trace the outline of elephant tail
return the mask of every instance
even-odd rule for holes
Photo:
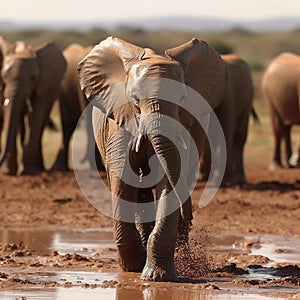
[[[251,114],[253,118],[255,123],[258,124],[260,124],[260,119],[258,115],[253,106],[252,106],[251,110]]]
[[[46,125],[49,130],[57,132],[58,131],[58,127],[54,121],[53,119],[49,118],[49,119]]]

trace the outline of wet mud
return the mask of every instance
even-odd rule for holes
[[[204,184],[199,182],[193,196],[194,218],[190,237],[190,244],[176,250],[176,262],[180,280],[176,283],[152,283],[140,281],[138,273],[124,273],[118,267],[111,229],[111,219],[99,213],[84,197],[78,188],[73,173],[46,173],[38,177],[12,177],[0,175],[1,191],[0,213],[2,221],[0,225],[0,299],[90,299],[175,299],[242,299],[299,299],[300,287],[300,175],[298,170],[280,170],[277,174],[262,170],[257,177],[257,164],[247,168],[249,182],[247,186],[220,189],[212,202],[202,210],[198,206],[198,199]]]

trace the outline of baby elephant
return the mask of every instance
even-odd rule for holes
[[[167,50],[164,56],[156,54],[153,50],[136,46],[115,37],[110,37],[96,45],[93,49],[78,65],[79,76],[81,87],[87,98],[94,103],[93,124],[97,143],[108,174],[112,199],[113,223],[114,238],[117,247],[119,264],[124,271],[142,272],[141,278],[145,280],[164,281],[174,281],[178,279],[174,259],[174,254],[177,236],[180,236],[181,224],[190,224],[192,217],[192,210],[190,198],[190,187],[186,176],[182,176],[182,170],[193,170],[199,159],[199,155],[193,158],[191,149],[194,144],[201,151],[205,136],[199,122],[186,113],[185,108],[192,104],[192,113],[199,109],[199,120],[209,113],[201,108],[201,97],[188,97],[187,86],[205,98],[207,106],[214,108],[218,105],[222,94],[226,77],[225,65],[217,52],[205,42],[193,39],[177,47]],[[195,143],[183,139],[181,133],[177,128],[190,132]],[[154,205],[152,189],[155,189],[155,209],[150,208]],[[155,160],[156,168],[149,168],[149,164]],[[185,159],[181,163],[181,152]],[[142,222],[136,222],[137,217]]]

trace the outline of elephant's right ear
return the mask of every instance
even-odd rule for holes
[[[128,70],[132,64],[141,59],[145,51],[143,48],[133,45],[115,37],[109,37],[97,45],[82,59],[77,68],[78,72],[80,85],[82,90],[88,99],[92,100],[96,98],[98,103],[104,112],[108,115],[113,112],[116,105],[116,102],[125,101],[125,91],[116,93],[116,86],[126,86],[121,83],[125,83]]]
[[[225,83],[227,79],[226,66],[219,54],[214,48],[208,45],[205,41],[201,41],[195,38],[181,45],[171,49],[167,49],[165,52],[170,59],[180,62],[185,72],[185,83],[205,98],[213,109],[218,106],[221,100],[224,90]]]

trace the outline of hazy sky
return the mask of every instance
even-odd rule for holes
[[[82,21],[121,20],[133,18],[163,16],[172,16],[177,15],[215,17],[222,17],[228,19],[238,20],[245,19],[250,20],[282,16],[300,16],[300,0],[179,0],[125,0],[121,1],[105,0],[84,0],[82,1],[74,0],[4,0],[6,5],[1,5],[0,14],[0,20],[25,21],[35,22],[42,21]]]

